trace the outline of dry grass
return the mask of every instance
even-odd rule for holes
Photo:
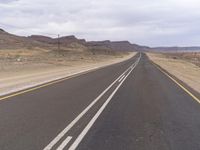
[[[149,57],[149,58],[166,70],[176,77],[181,80],[187,84],[192,88],[198,92],[200,93],[200,67],[188,61],[186,60],[188,59],[179,59],[178,57],[174,58],[168,56],[170,55],[166,54],[150,53],[149,53],[147,54]]]

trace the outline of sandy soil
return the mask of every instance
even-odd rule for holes
[[[157,64],[166,70],[179,79],[188,85],[195,90],[200,93],[200,67],[192,63],[187,61],[188,60],[179,59],[175,58],[177,59],[170,58],[164,54],[152,53],[148,53],[149,58],[155,62]]]
[[[165,53],[165,56],[168,58],[178,59],[182,59],[186,61],[190,62],[200,67],[200,52],[180,52],[176,53]]]
[[[13,92],[14,92],[28,88],[51,81],[58,79],[76,74],[82,72],[98,68],[105,66],[123,61],[135,55],[137,53],[131,53],[116,55],[104,55],[92,56],[74,55],[67,55],[71,57],[59,57],[61,56],[56,57],[55,54],[50,58],[51,54],[48,54],[48,59],[46,59],[46,55],[42,55],[42,53],[49,53],[46,51],[31,51],[31,58],[29,52],[21,50],[8,53],[10,52],[5,53],[5,51],[0,51],[0,96]]]

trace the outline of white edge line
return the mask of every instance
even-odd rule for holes
[[[105,108],[111,100],[112,98],[121,86],[126,79],[137,65],[138,64],[141,57],[140,57],[135,65],[131,70],[126,76],[123,80],[117,87],[105,102],[98,111],[95,115],[90,121],[84,129],[77,138],[74,142],[70,147],[68,150],[75,150],[82,140],[87,133],[93,125],[97,119],[101,114]]]
[[[61,144],[57,149],[58,150],[63,150],[68,143],[69,143],[72,138],[71,136],[68,136]]]
[[[83,110],[72,122],[55,137],[43,150],[51,150],[54,145],[70,130],[80,119],[80,117],[81,119],[83,115],[87,113],[87,112],[101,97],[116,83],[122,75],[126,73],[130,68],[129,66],[128,69],[123,72],[119,77],[104,90],[98,97]],[[137,62],[135,62],[131,65],[133,65]]]

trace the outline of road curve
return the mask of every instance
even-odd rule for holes
[[[38,89],[5,99],[0,102],[0,150],[56,150],[68,149],[72,150],[76,149],[85,150],[131,150],[135,149],[140,150],[200,150],[200,104],[192,97],[154,65],[152,63],[145,54],[138,54],[129,60],[72,78]],[[197,94],[189,88],[191,94]]]

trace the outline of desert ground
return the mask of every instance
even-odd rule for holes
[[[178,53],[165,53],[165,56],[169,58],[177,59],[181,59],[187,61],[188,61],[198,66],[200,66],[200,52],[180,52]]]
[[[133,56],[136,53],[129,53],[131,52],[123,53],[116,53],[113,55],[101,54],[95,55],[91,53],[87,52],[81,53],[83,52],[65,51],[66,50],[60,51],[40,49],[33,50],[21,49],[14,49],[12,50],[0,50],[0,95],[4,95],[13,92],[24,89],[47,82],[69,76],[77,73],[94,69],[119,62],[127,59]]]
[[[188,85],[196,91],[200,93],[200,53],[195,52],[197,53],[148,53],[149,58],[154,62],[167,71],[182,81]]]

